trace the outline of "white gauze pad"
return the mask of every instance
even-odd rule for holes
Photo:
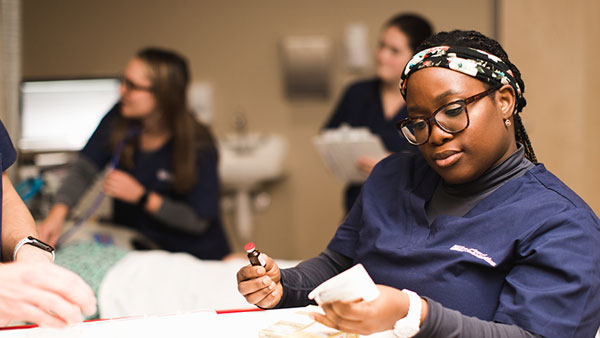
[[[373,300],[379,296],[379,291],[362,264],[359,263],[347,270],[346,270],[322,283],[309,293],[308,298],[313,299],[319,304],[327,303],[337,301],[351,301],[361,299],[368,301]]]

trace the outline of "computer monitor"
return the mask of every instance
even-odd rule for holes
[[[18,143],[18,147],[21,151],[32,152],[75,151],[80,150],[85,144],[97,126],[101,119],[119,99],[119,90],[120,82],[118,78],[87,78],[85,79],[34,80],[23,80],[20,88],[21,110],[21,134]]]

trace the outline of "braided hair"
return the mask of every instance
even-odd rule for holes
[[[485,51],[498,57],[509,67],[521,90],[524,94],[525,89],[525,85],[522,79],[519,69],[510,61],[506,52],[498,42],[476,31],[471,31],[455,30],[448,32],[441,32],[434,35],[425,40],[416,48],[415,53],[429,48],[444,45],[468,47]],[[523,97],[520,101],[514,114],[515,130],[515,137],[517,142],[521,143],[524,147],[525,157],[534,163],[537,163],[537,159],[521,118],[519,114],[526,105],[526,99]]]

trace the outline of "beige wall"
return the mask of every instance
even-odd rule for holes
[[[20,0],[2,0],[0,3],[0,118],[5,127],[13,139],[18,138],[19,132],[18,104],[19,100],[18,93],[18,88],[20,80],[21,56],[20,44],[21,40],[20,5]],[[9,177],[14,181],[16,178],[16,173],[15,166],[11,166],[8,170]]]
[[[2,0],[0,3],[0,117],[4,125],[13,137],[15,137],[14,133],[17,129],[18,122],[16,119],[16,114],[18,106],[18,90],[20,61],[20,5],[19,0]]]
[[[214,89],[215,113],[213,125],[216,134],[221,135],[232,130],[233,114],[240,108],[247,114],[250,130],[284,133],[291,145],[286,180],[267,188],[273,197],[270,209],[255,215],[256,230],[254,238],[259,248],[273,256],[285,258],[301,258],[316,254],[325,247],[343,216],[341,205],[342,186],[324,168],[310,142],[327,117],[344,86],[358,75],[349,73],[343,65],[342,44],[344,29],[347,24],[358,21],[368,25],[373,44],[381,24],[392,15],[401,11],[417,12],[431,19],[437,30],[469,27],[491,35],[493,28],[492,19],[493,1],[469,0],[440,1],[362,0],[252,0],[190,1],[182,0],[23,0],[23,72],[25,77],[111,75],[120,71],[129,57],[139,48],[150,44],[176,48],[190,59],[194,79],[210,81]],[[333,94],[329,100],[320,101],[289,102],[283,95],[277,39],[289,35],[325,35],[333,39],[335,46],[335,64],[333,70]],[[225,219],[230,227],[233,218],[227,214]]]
[[[511,59],[521,70],[526,86],[525,95],[528,101],[523,116],[539,161],[544,163],[548,168],[581,196],[596,212],[600,213],[600,156],[598,136],[600,124],[599,108],[600,88],[600,70],[595,63],[600,51],[600,3],[595,0],[574,0],[570,1],[556,0],[502,0],[500,14],[500,38]]]

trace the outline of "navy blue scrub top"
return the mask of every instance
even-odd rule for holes
[[[424,205],[430,200],[440,179],[420,155],[395,154],[380,162],[363,186],[361,195],[327,247],[363,264],[376,283],[413,290],[465,315],[514,325],[546,337],[593,337],[600,322],[600,273],[598,267],[600,259],[600,221],[591,208],[540,163],[523,176],[509,181],[479,203],[463,217],[441,215],[429,226]]]
[[[329,121],[325,124],[324,129],[339,128],[344,122],[352,127],[368,127],[371,132],[380,137],[386,149],[392,153],[405,152],[414,153],[418,152],[417,148],[409,144],[396,128],[396,124],[403,119],[407,117],[407,112],[405,104],[397,113],[394,118],[390,120],[386,119],[381,98],[380,88],[382,83],[380,79],[376,78],[354,83],[347,88]],[[360,193],[361,184],[350,184],[346,187],[345,200],[346,210],[348,211]]]
[[[6,169],[7,169],[15,162],[17,155],[9,135],[2,122],[0,120],[0,168],[3,174]],[[0,235],[2,230],[2,194],[3,190],[2,181],[0,178]],[[2,258],[1,251],[2,245],[2,241],[0,241],[0,261]]]
[[[175,192],[170,183],[172,154],[172,145],[170,141],[158,150],[147,152],[135,150],[133,170],[127,169],[120,162],[117,168],[127,172],[140,182],[146,189],[154,191],[161,195],[176,201],[182,201],[190,205],[200,218],[208,219],[211,225],[201,236],[180,231],[156,219],[136,205],[113,199],[113,222],[132,228],[140,232],[160,245],[163,249],[174,252],[187,252],[201,259],[220,259],[230,252],[228,244],[221,221],[219,203],[220,195],[217,154],[207,150],[198,154],[197,169],[197,175],[198,179],[195,188],[184,194]],[[114,118],[120,113],[118,103],[103,119],[81,152],[99,168],[103,168],[113,156],[110,145],[110,132]]]

